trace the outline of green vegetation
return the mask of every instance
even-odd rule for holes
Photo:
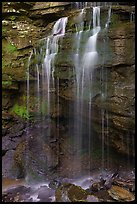
[[[2,86],[8,86],[12,85],[12,81],[2,81]]]
[[[12,67],[12,63],[13,59],[17,64],[17,60],[15,61],[14,58],[15,60],[18,54],[18,52],[16,46],[7,41],[6,38],[3,38],[2,41],[2,67],[3,69],[7,68],[9,69]]]
[[[2,51],[3,55],[9,57],[8,59],[7,57],[5,61],[8,61],[10,57],[11,59],[11,56],[8,56],[14,53],[16,54],[17,53],[17,49],[16,46],[9,42],[5,39],[3,39],[2,42]]]
[[[79,186],[72,185],[69,189],[68,191],[68,195],[69,199],[73,202],[80,201],[78,200],[82,201],[86,199],[88,194],[86,191]]]
[[[16,17],[15,16],[11,16],[10,19],[11,21],[15,21]]]
[[[113,27],[118,26],[122,23],[121,22],[118,15],[117,14],[113,14],[111,17],[111,21],[110,25],[111,29]]]
[[[14,107],[13,107],[11,112],[12,112],[21,117],[22,118],[26,119],[30,119],[30,116],[28,112],[26,107],[22,105],[19,105],[15,104]]]
[[[7,51],[11,53],[12,53],[18,49],[14,46],[16,45],[12,45],[11,43],[8,43],[7,46]]]

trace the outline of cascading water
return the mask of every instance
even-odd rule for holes
[[[82,9],[87,6],[88,2],[75,2],[76,8],[78,9]]]
[[[111,5],[108,11],[108,14],[107,21],[105,25],[105,28],[108,28],[109,25],[111,21],[110,22],[111,14]]]
[[[59,38],[63,36],[65,33],[65,29],[67,21],[67,17],[66,17],[59,19],[55,24],[53,28],[53,29],[52,33],[53,37],[48,37],[47,40],[46,55],[44,60],[43,67],[45,71],[45,78],[47,82],[48,90],[48,113],[50,113],[50,88],[51,88],[55,89],[54,78],[54,60],[55,56],[58,52],[58,42]],[[52,80],[52,87],[50,87],[51,82]]]
[[[92,72],[97,61],[97,55],[96,44],[97,36],[100,30],[100,7],[93,7],[93,25],[92,34],[88,39],[85,48],[84,53],[80,53],[80,45],[81,37],[83,34],[83,28],[82,26],[81,30],[76,33],[77,41],[76,49],[76,53],[74,56],[74,64],[75,68],[74,71],[76,75],[75,85],[76,89],[74,108],[74,124],[75,130],[74,135],[75,133],[75,139],[74,144],[76,151],[76,155],[77,159],[75,160],[78,160],[82,154],[83,148],[83,137],[84,131],[82,125],[83,127],[83,114],[86,109],[85,102],[86,104],[88,100],[89,106],[88,105],[89,113],[89,147],[87,147],[89,150],[89,156],[92,156],[90,155],[91,135],[90,118],[91,110],[91,93],[89,90],[92,84]],[[79,163],[79,171],[82,172],[81,167],[82,164],[80,160]],[[83,14],[83,8],[81,12],[79,15],[80,18]]]
[[[130,22],[134,22],[135,20],[135,13],[133,12],[131,12],[130,17]]]
[[[95,139],[93,135],[92,124],[92,100],[95,94],[93,89],[94,83],[94,72],[99,59],[101,64],[101,66],[105,64],[106,60],[104,55],[100,57],[98,48],[99,44],[97,39],[100,33],[105,35],[102,41],[103,46],[102,47],[103,53],[106,53],[107,33],[111,19],[111,4],[108,10],[107,19],[105,19],[105,23],[101,24],[101,3],[94,2],[94,4],[87,2],[80,4],[77,2],[77,8],[81,9],[74,27],[76,32],[74,35],[74,41],[71,56],[72,56],[73,70],[74,102],[70,105],[69,103],[69,112],[68,137],[71,138],[72,152],[73,157],[71,163],[74,170],[76,165],[78,165],[78,174],[82,176],[85,172],[83,170],[83,156],[85,152],[88,156],[88,168],[89,174],[93,166],[92,162],[93,156],[92,154],[94,150],[94,141]],[[59,49],[59,44],[61,39],[65,34],[65,30],[68,19],[65,17],[58,20],[53,27],[52,34],[46,38],[46,42],[40,50],[40,52],[43,57],[41,63],[36,63],[35,71],[36,83],[34,88],[37,96],[36,112],[37,112],[36,116],[42,124],[42,126],[45,126],[45,117],[50,121],[53,109],[56,105],[56,111],[60,114],[60,86],[60,80],[59,76],[53,77],[56,70],[55,62]],[[109,148],[107,148],[107,152],[105,152],[105,143],[109,144],[109,137],[108,132],[109,118],[107,109],[102,105],[107,97],[108,85],[107,83],[108,79],[108,74],[107,69],[103,69],[103,66],[100,70],[100,82],[101,108],[100,112],[101,118],[101,122],[100,126],[101,130],[101,143],[99,147],[101,154],[101,161],[100,168],[103,170],[106,166],[109,167]],[[27,87],[27,110],[29,111],[30,76],[28,74]],[[58,116],[56,119],[56,138],[59,142],[59,133],[60,121]],[[91,12],[89,21],[85,23],[85,18],[86,8],[90,7],[89,11]],[[29,67],[30,65],[31,58],[38,55],[38,50],[34,49],[29,59]],[[52,127],[49,121],[49,127],[47,135],[51,136]],[[56,144],[57,153],[60,153],[59,143]],[[44,139],[45,136],[45,132],[42,130],[41,134]],[[42,114],[41,108],[47,111]],[[104,86],[102,81],[106,82]],[[105,163],[105,159],[107,160],[107,164]],[[29,165],[28,161],[27,165]]]
[[[4,168],[2,174],[2,180],[5,181],[2,199],[3,202],[13,201],[28,202],[94,202],[134,201],[135,188],[134,141],[134,98],[134,72],[135,68],[134,63],[134,26],[135,18],[134,7],[118,6],[111,7],[111,3],[91,2],[65,2],[55,6],[55,11],[52,5],[42,11],[44,18],[41,18],[41,26],[46,21],[45,17],[49,16],[47,11],[52,12],[50,22],[59,15],[58,9],[67,8],[71,7],[72,11],[64,11],[70,16],[61,18],[54,24],[51,35],[37,42],[35,47],[32,51],[28,60],[27,81],[27,98],[24,94],[24,80],[17,79],[19,83],[12,83],[10,88],[8,81],[3,81],[9,86],[4,86],[3,133],[3,152],[2,150]],[[26,59],[26,53],[29,48],[23,50],[18,50],[11,57],[11,64],[14,64],[14,59],[16,55],[21,58],[15,66]],[[9,99],[11,99],[13,95],[6,96],[10,89],[14,89],[16,96],[12,104]],[[10,55],[5,49],[8,45],[5,38],[3,37],[4,46],[4,54]],[[5,75],[12,74],[14,80],[14,74],[9,71],[7,63],[4,73]],[[34,10],[45,4],[35,4],[33,8],[34,15],[38,13]],[[45,27],[39,30],[42,36],[43,30],[51,28],[52,22]],[[27,105],[27,113],[24,104],[25,98]],[[24,123],[27,118],[27,125]],[[13,177],[19,179],[9,179]],[[17,102],[13,108],[14,102]],[[13,129],[17,126],[17,130]],[[15,196],[16,193],[20,195]]]
[[[74,126],[76,130],[76,132],[74,132],[75,136],[74,140],[74,144],[76,151],[76,156],[78,160],[81,153],[81,143],[82,133],[81,124],[78,119],[79,115],[79,111],[81,110],[81,102],[79,98],[80,96],[81,83],[80,82],[81,78],[80,65],[80,44],[81,38],[83,31],[84,26],[83,17],[84,13],[84,9],[82,9],[78,17],[78,19],[80,22],[80,24],[76,25],[76,31],[77,31],[75,36],[76,46],[76,53],[74,55],[74,67],[75,65],[74,73],[76,73],[76,97],[74,107],[75,111],[74,112]],[[75,164],[75,161],[74,162]],[[80,169],[80,166],[79,167]]]
[[[80,158],[83,153],[85,147],[84,140],[84,126],[83,128],[84,121],[83,117],[85,109],[89,117],[87,122],[88,136],[88,144],[86,144],[86,149],[88,149],[89,158],[89,168],[90,170],[92,157],[91,153],[92,139],[91,116],[91,103],[92,93],[91,89],[92,85],[92,75],[96,64],[98,59],[97,46],[96,48],[98,34],[101,30],[100,21],[100,7],[95,5],[91,14],[92,24],[93,28],[89,23],[89,29],[84,33],[84,7],[78,16],[78,24],[76,24],[75,45],[74,63],[74,67],[75,81],[74,85],[76,88],[74,103],[74,115],[72,119],[74,126],[74,130],[69,132],[73,135],[74,158],[73,163],[75,167],[75,161],[78,160],[79,170],[80,174],[82,174],[82,162]],[[55,86],[55,77],[54,76],[55,68],[54,61],[56,56],[58,52],[58,45],[59,39],[65,35],[65,29],[67,22],[67,16],[58,20],[53,27],[52,35],[46,38],[46,47],[43,61],[42,65],[36,64],[36,79],[37,111],[37,117],[41,122],[43,126],[45,125],[44,114],[42,114],[41,108],[43,102],[46,101],[46,115],[50,120],[52,110],[57,102],[57,110],[59,113],[59,77]],[[27,108],[29,112],[29,91],[30,87],[29,80],[29,75],[28,73],[27,88]],[[83,37],[86,39],[88,35],[88,38],[85,42],[85,47],[82,53],[80,48]],[[104,27],[107,29],[110,19],[111,10],[109,9],[107,21]],[[102,162],[104,159],[104,141],[102,138]],[[58,129],[59,125],[59,121],[57,118],[57,127],[56,138],[60,137]],[[29,62],[33,55],[37,56],[37,51],[34,47],[33,53],[32,51]],[[103,113],[102,111],[102,131],[104,132],[103,127],[104,129]],[[48,135],[50,135],[52,127],[51,128],[49,123]],[[57,96],[51,94],[56,88]],[[40,135],[44,135],[43,130]],[[43,53],[42,47],[40,53]],[[58,151],[59,153],[59,147],[57,147]],[[58,97],[57,99],[54,97]]]
[[[101,121],[102,127],[101,126],[102,132],[102,150],[101,148],[102,154],[102,172],[105,168],[105,165],[107,169],[108,167],[109,169],[109,145],[107,147],[106,157],[107,159],[107,163],[106,165],[104,164],[105,154],[105,133],[106,135],[106,141],[107,139],[106,143],[109,144],[109,139],[108,131],[109,123],[108,125],[109,120],[108,117],[108,113],[107,109],[103,108],[101,109],[102,123]],[[103,70],[102,68],[101,73],[100,79],[104,81],[106,81],[106,83],[105,87],[102,86],[102,82],[100,80],[101,88],[102,98],[101,98],[102,100],[102,104],[104,100],[104,99],[107,95],[107,91],[108,87],[107,83],[108,79],[108,75],[107,70]],[[111,4],[108,10],[107,22],[106,22],[104,30],[106,32],[108,28],[111,21],[110,19],[111,17]],[[107,41],[104,37],[104,53],[106,50],[105,51],[106,42]],[[105,56],[103,56],[103,60],[102,64],[104,65],[105,60]],[[106,127],[105,125],[105,116],[106,118]],[[106,128],[106,131],[105,129]]]
[[[42,48],[40,50],[40,55],[44,55],[42,53],[45,51],[43,62],[39,65],[40,64],[36,63],[35,71],[34,69],[37,80],[36,81],[36,86],[34,87],[33,88],[36,93],[37,100],[36,105],[36,120],[40,121],[43,127],[45,126],[45,115],[46,113],[46,117],[50,120],[51,114],[52,109],[55,106],[56,100],[54,95],[52,95],[52,91],[54,94],[55,90],[54,67],[54,59],[58,52],[58,43],[59,39],[63,37],[65,33],[65,29],[67,22],[68,18],[67,17],[63,17],[58,20],[55,24],[52,31],[52,35],[46,38],[46,45]],[[33,49],[29,58],[27,78],[27,110],[29,115],[30,108],[29,106],[30,100],[30,62],[34,56],[34,59],[38,54],[35,48]],[[26,164],[26,169],[29,169],[28,154],[30,153],[27,153]],[[49,126],[47,134],[48,135],[50,136],[51,132],[50,122],[49,121]],[[41,130],[41,138],[43,138],[45,134],[43,130]],[[26,178],[29,179],[29,172]],[[58,97],[57,103],[59,104],[59,99]],[[58,85],[59,87],[59,79],[58,81]],[[27,132],[27,135],[29,135],[29,132]],[[59,88],[58,87],[58,92],[59,92]],[[42,146],[41,144],[41,148],[42,150]],[[52,103],[52,107],[51,106]]]

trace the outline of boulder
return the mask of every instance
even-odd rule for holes
[[[88,193],[83,189],[79,186],[77,186],[73,184],[68,183],[64,183],[59,187],[58,187],[55,193],[56,201],[57,202],[78,202],[82,200],[86,200]]]
[[[81,10],[77,9],[71,9],[71,2],[2,2],[2,9],[3,14],[2,29],[2,75],[3,80],[2,87],[3,96],[2,107],[3,112],[12,113],[12,118],[3,118],[4,148],[4,154],[15,150],[15,161],[21,174],[25,176],[25,155],[30,153],[30,157],[27,161],[30,166],[30,176],[31,172],[36,171],[43,180],[48,171],[54,171],[59,164],[59,157],[67,152],[66,162],[62,163],[63,167],[69,162],[71,164],[71,159],[74,155],[67,143],[66,147],[63,150],[62,138],[57,138],[58,131],[57,126],[65,125],[65,131],[69,130],[67,121],[74,118],[74,106],[76,90],[74,63],[74,54],[76,50],[75,41],[76,43],[76,27],[82,20],[78,18]],[[84,111],[79,114],[78,120],[82,120],[82,127],[87,127],[89,123],[89,115],[91,120],[91,124],[97,136],[102,140],[102,135],[104,135],[104,142],[109,148],[113,147],[118,152],[130,156],[134,156],[135,116],[134,104],[135,100],[134,71],[135,73],[135,47],[134,43],[135,33],[134,19],[130,19],[130,13],[134,15],[134,7],[112,6],[112,10],[111,21],[107,32],[103,29],[98,35],[97,43],[99,60],[93,72],[92,85],[86,90],[87,95],[92,88],[93,92],[90,103],[87,99],[85,94],[84,103]],[[46,41],[46,37],[50,35],[55,21],[64,16],[68,16],[68,22],[65,36],[59,40],[59,50],[54,62],[55,64],[55,81],[56,87],[50,90],[52,101],[50,114],[47,111],[47,95],[42,99],[39,110],[36,90],[33,89],[36,85],[37,76],[35,66],[42,63],[45,55]],[[22,131],[26,127],[21,125],[19,119],[13,121],[12,119],[17,116],[25,121],[29,119],[29,126],[31,120],[37,121],[39,115],[42,115],[42,120],[49,118],[56,121],[56,125],[50,125],[50,128],[33,126],[34,130],[30,129],[30,137],[28,138],[27,132]],[[87,31],[90,21],[92,22],[92,7],[84,9],[84,31]],[[29,105],[30,115],[28,115],[26,106],[27,98],[27,91],[26,85],[28,64],[30,64],[30,88]],[[104,28],[108,10],[106,9],[101,12],[101,27]],[[80,52],[84,51],[86,40],[86,35],[82,37]],[[22,137],[23,133],[27,141],[19,141],[18,137]],[[47,84],[42,90],[40,86],[40,93],[43,94],[47,89]],[[33,48],[33,54],[30,62],[30,55]],[[55,102],[53,98],[57,98],[59,105]],[[39,153],[40,159],[35,157]],[[40,77],[42,77],[41,69],[40,71]],[[59,155],[59,146],[61,148]],[[84,142],[86,137],[84,134]],[[68,165],[70,170],[71,165]],[[41,121],[44,123],[48,121]]]
[[[109,195],[115,200],[125,202],[130,202],[135,200],[135,196],[127,190],[121,187],[114,185],[108,190]]]

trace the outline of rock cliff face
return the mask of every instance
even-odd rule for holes
[[[62,40],[58,55],[55,61],[55,79],[59,79],[60,91],[55,90],[56,97],[59,93],[61,108],[59,114],[56,108],[52,111],[51,116],[55,121],[58,115],[66,120],[71,116],[68,109],[68,104],[73,104],[75,89],[72,56],[72,47],[74,39],[75,26],[79,12],[76,8],[72,10],[72,4],[68,2],[4,2],[2,4],[2,85],[2,106],[3,160],[3,176],[16,177],[22,177],[26,174],[23,169],[24,163],[24,152],[27,144],[25,142],[27,127],[27,119],[31,117],[27,113],[26,103],[27,99],[26,86],[28,59],[33,48],[39,48],[42,44],[38,41],[43,39],[49,35],[56,20],[64,16],[68,16],[68,23],[66,29],[66,35]],[[106,144],[113,147],[119,152],[127,155],[134,156],[134,141],[135,115],[134,111],[135,89],[135,80],[134,76],[135,68],[135,24],[133,20],[134,10],[134,6],[112,6],[111,24],[106,37],[102,31],[98,36],[99,55],[100,59],[93,74],[94,82],[92,86],[94,91],[91,103],[91,123],[93,123],[94,130],[101,139],[102,133],[102,112],[103,110],[104,134],[104,139]],[[39,144],[37,148],[43,148],[42,158],[43,154],[47,155],[46,165],[48,169],[54,169],[59,163],[59,159],[55,157],[58,150],[54,142],[50,141],[47,146]],[[36,138],[33,133],[35,128],[38,136],[42,130],[36,128],[35,123],[33,117],[36,112],[34,105],[37,102],[33,92],[31,94],[31,102],[32,120],[30,120],[30,124],[35,127],[31,133],[32,138]],[[102,10],[102,25],[106,20],[107,10]],[[37,81],[32,69],[31,82],[31,87]],[[86,22],[90,21],[88,13],[89,8],[87,8],[84,22],[86,27]],[[82,117],[86,120],[89,114],[87,109]],[[53,136],[52,140],[55,140],[54,136],[55,124],[53,124]],[[35,158],[35,163],[41,163],[40,158],[39,161]],[[50,161],[50,157],[55,154],[54,159]],[[35,141],[32,147],[35,147]],[[29,143],[32,143],[31,138]],[[33,148],[32,155],[34,150]]]
[[[135,93],[134,89],[135,81],[134,75],[135,69],[135,51],[134,34],[135,30],[134,23],[130,22],[129,13],[129,7],[120,6],[113,6],[112,8],[111,25],[106,38],[103,32],[99,34],[98,38],[99,54],[99,59],[95,69],[93,73],[93,83],[92,88],[93,92],[91,113],[91,118],[94,128],[100,135],[102,138],[102,118],[104,125],[105,143],[107,143],[107,137],[109,134],[109,145],[110,145],[117,149],[117,151],[125,154],[134,155],[134,133],[135,121],[134,117],[135,113],[134,107]],[[67,111],[68,102],[69,101],[73,102],[75,90],[76,88],[73,82],[74,77],[71,51],[72,49],[70,45],[72,44],[72,35],[66,34],[62,43],[62,49],[58,55],[59,56],[55,63],[57,68],[55,72],[56,77],[59,77],[60,81],[60,97],[64,100],[64,104],[66,104],[66,109],[63,104],[63,111]],[[87,105],[87,109],[84,114],[85,122],[88,116],[88,103]],[[66,53],[66,57],[63,58],[64,53]],[[103,119],[102,116],[102,110],[103,112]],[[105,45],[103,44],[105,39]],[[66,84],[64,87],[64,81]],[[68,115],[67,112],[64,114]],[[104,56],[104,59],[101,57]],[[103,19],[103,13],[102,16]]]
[[[26,81],[27,77],[26,73],[28,65],[28,59],[30,55],[31,51],[35,45],[37,41],[49,35],[54,24],[56,20],[70,12],[71,4],[70,2],[41,2],[43,3],[35,2],[3,2],[2,5],[2,116],[3,150],[3,176],[19,177],[23,175],[22,171],[19,173],[15,171],[14,164],[14,156],[16,159],[15,151],[18,145],[24,141],[24,137],[23,134],[25,134],[26,120],[28,118],[26,106]],[[19,166],[18,164],[18,169],[22,169]],[[23,150],[21,150],[21,155]]]

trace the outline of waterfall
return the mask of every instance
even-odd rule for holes
[[[50,121],[51,115],[52,110],[53,112],[53,106],[55,106],[56,101],[54,92],[55,90],[55,82],[54,73],[55,69],[54,64],[55,57],[58,53],[58,45],[59,39],[63,37],[65,34],[65,29],[67,24],[68,18],[66,17],[62,17],[64,18],[61,18],[55,23],[53,27],[52,34],[45,39],[45,45],[41,48],[40,49],[40,53],[34,48],[30,55],[28,62],[27,79],[27,112],[29,116],[30,108],[30,78],[31,72],[30,74],[32,67],[34,70],[34,74],[36,78],[35,86],[33,87],[32,88],[37,98],[35,107],[36,111],[36,115],[35,119],[39,121],[42,125],[44,128],[45,124],[45,117],[49,119]],[[29,173],[29,149],[27,149],[26,160],[26,170],[27,172],[26,179],[29,180],[29,176],[31,176]],[[41,65],[37,62],[36,61],[35,66],[31,67],[31,60],[33,61],[34,58],[37,59],[39,58],[36,56],[42,57],[44,52],[44,57],[41,61]],[[49,137],[51,133],[51,126],[49,121],[48,126],[49,125],[47,133]],[[45,138],[45,134],[43,130],[41,130],[41,138]],[[27,143],[29,140],[29,130],[27,133]],[[58,106],[58,112],[59,110],[59,95],[57,100]],[[58,94],[59,92],[59,79],[58,81]],[[57,130],[57,138],[59,134]],[[59,121],[57,121],[58,125],[59,127]],[[41,150],[42,148],[42,142],[41,144]],[[29,126],[29,121],[28,123],[28,128]]]
[[[81,9],[87,7],[88,3],[89,2],[75,2],[75,5],[77,9]]]
[[[30,96],[30,68],[29,70],[31,59],[33,54],[33,50],[32,50],[29,57],[28,61],[27,70],[27,105],[26,103],[27,111],[27,115],[29,118],[29,110]],[[27,146],[26,151],[26,157],[25,170],[27,171],[29,164],[29,149]],[[28,142],[29,134],[29,120],[27,120],[27,124],[26,137],[26,143]],[[28,182],[28,175],[26,175],[26,182]]]
[[[44,61],[43,66],[45,73],[45,77],[47,81],[48,91],[48,116],[50,113],[50,88],[55,89],[54,78],[54,59],[58,52],[58,44],[59,38],[64,36],[65,32],[65,28],[67,23],[67,17],[63,17],[65,18],[60,18],[55,24],[52,31],[52,36],[48,37],[47,40],[46,53]],[[52,87],[51,87],[50,83],[51,84],[52,82]]]
[[[96,43],[98,34],[100,30],[100,7],[93,7],[93,16],[91,16],[93,23],[92,35],[90,36],[89,37],[86,43],[84,53],[81,53],[80,48],[81,40],[83,36],[84,31],[82,26],[81,30],[77,31],[75,40],[75,42],[77,38],[76,47],[76,52],[74,55],[74,72],[76,76],[75,79],[75,85],[76,89],[74,107],[74,133],[71,133],[75,135],[74,142],[74,147],[76,152],[76,156],[75,160],[79,161],[79,170],[82,174],[82,163],[80,157],[83,153],[83,136],[84,132],[83,121],[84,123],[83,115],[86,109],[86,105],[84,104],[88,103],[88,115],[89,113],[88,127],[89,131],[88,136],[89,142],[88,140],[88,145],[89,157],[91,157],[91,139],[92,141],[91,134],[92,134],[91,129],[90,123],[91,115],[90,117],[91,111],[91,96],[92,94],[90,90],[92,83],[92,73],[97,61],[98,53],[97,54]],[[82,9],[78,17],[82,19],[84,10]],[[90,167],[90,163],[89,161],[89,165]]]
[[[106,107],[104,107],[104,103],[107,96],[108,86],[107,82],[108,80],[108,71],[101,65],[105,65],[106,60],[105,55],[100,56],[98,39],[99,35],[104,34],[105,38],[100,40],[102,44],[102,53],[106,53],[107,33],[111,19],[111,2],[108,11],[107,18],[103,27],[101,20],[101,2],[76,2],[77,9],[80,9],[75,22],[75,28],[74,38],[71,55],[71,58],[73,73],[72,85],[74,93],[74,98],[69,104],[68,110],[69,114],[63,122],[69,124],[63,126],[68,130],[65,133],[68,138],[67,142],[71,140],[71,144],[72,152],[69,154],[73,154],[71,158],[72,170],[78,165],[78,174],[83,175],[83,156],[85,152],[88,156],[88,163],[87,168],[89,173],[93,167],[92,160],[94,160],[92,153],[95,149],[94,144],[95,137],[94,136],[92,121],[92,115],[93,111],[92,106],[92,102],[93,98],[97,93],[101,102],[100,114],[101,118],[100,125],[101,135],[100,150],[100,166],[102,170],[106,167],[105,166],[109,167],[109,148],[106,149],[106,143],[109,144],[109,133],[108,135],[109,127],[109,115]],[[37,117],[42,124],[42,126],[45,126],[45,121],[48,122],[48,133],[45,133],[43,129],[40,135],[44,138],[48,134],[49,138],[51,136],[52,128],[51,122],[53,118],[54,108],[56,109],[56,132],[55,136],[58,143],[56,143],[56,148],[57,154],[65,154],[60,148],[60,123],[61,119],[59,114],[61,111],[62,99],[58,96],[61,94],[60,89],[64,80],[55,74],[56,69],[55,62],[57,56],[60,51],[60,43],[65,34],[65,31],[68,19],[67,17],[61,18],[54,24],[51,35],[45,39],[44,46],[40,48],[41,61],[35,63],[34,69],[36,82],[34,87],[37,99],[36,107]],[[30,61],[34,57],[38,55],[38,50],[34,48],[29,58],[27,82],[27,110],[29,114],[30,93],[31,89],[30,84],[30,76],[32,69]],[[99,91],[94,90],[94,74],[96,70],[100,71]],[[85,26],[85,13],[87,12],[85,7],[88,7],[88,12],[89,18],[86,23],[89,24]],[[98,66],[98,60],[100,60],[101,67],[97,70]],[[41,109],[44,107],[45,112],[43,114]],[[61,155],[57,155],[58,161]],[[63,85],[64,91],[67,86]],[[65,82],[70,80],[65,78]],[[86,26],[89,26],[88,31]],[[29,166],[28,160],[27,167]]]
[[[109,25],[111,21],[110,22],[111,14],[111,5],[108,11],[108,14],[107,21],[105,25],[105,28],[108,28]]]
[[[83,28],[84,24],[83,19],[84,9],[82,9],[78,17],[79,20],[80,18],[80,25],[76,25],[76,31],[77,31],[75,36],[76,48],[76,53],[74,55],[74,72],[76,75],[76,89],[74,109],[74,127],[76,131],[74,131],[75,136],[74,141],[74,145],[76,148],[76,159],[78,160],[81,153],[81,147],[82,129],[82,125],[78,118],[79,118],[79,112],[81,109],[81,102],[79,98],[80,98],[80,94],[81,84],[80,82],[81,78],[80,65],[81,64],[80,59],[80,44],[83,31]],[[81,169],[81,165],[79,168],[79,172]],[[76,162],[74,161],[73,161],[74,163]]]
[[[134,22],[135,20],[135,14],[136,13],[132,12],[130,14],[130,22]]]
[[[62,17],[64,18],[60,18],[55,24],[53,28],[53,32],[52,30],[53,35],[64,35],[65,33],[65,29],[67,22],[68,18],[66,17]]]
[[[108,112],[107,108],[102,107],[101,110],[101,128],[101,136],[102,140],[101,142],[102,148],[101,146],[102,156],[102,167],[101,165],[102,171],[106,168],[109,168],[109,136],[108,131],[109,123]],[[101,100],[103,105],[103,103],[105,98],[107,97],[108,87],[107,80],[108,82],[108,76],[107,69],[104,70],[102,66],[100,79],[101,93]],[[111,4],[108,10],[108,14],[104,30],[106,32],[109,27],[109,25],[111,21]],[[105,37],[103,43],[103,50],[105,54],[106,50],[107,37]],[[104,66],[105,62],[105,55],[103,55],[103,59],[102,63]],[[106,149],[106,153],[105,150],[105,139],[106,137],[106,142],[107,146]],[[106,83],[105,87],[102,82],[103,81],[107,82]],[[104,161],[106,157],[106,165]],[[106,34],[105,36],[107,36]]]
[[[92,76],[98,60],[97,41],[98,34],[101,30],[100,21],[100,6],[94,6],[91,18],[93,27],[86,31],[90,34],[85,45],[84,53],[82,53],[80,48],[81,40],[84,35],[83,26],[82,29],[76,32],[76,39],[75,37],[76,45],[76,51],[74,55],[74,72],[76,76],[75,79],[75,85],[76,89],[74,107],[74,131],[73,135],[75,135],[74,145],[76,152],[76,160],[78,160],[83,153],[85,147],[84,144],[84,137],[85,127],[83,126],[84,122],[84,113],[88,115],[87,125],[88,133],[87,139],[88,143],[86,147],[88,149],[89,159],[89,169],[93,168],[92,167],[92,157],[93,139],[92,135],[91,116],[92,112],[91,105],[91,100],[93,95],[92,86]],[[102,120],[101,124],[102,136],[102,145],[101,143],[102,159],[101,168],[104,169],[105,167],[104,161],[105,157],[105,132],[107,132],[107,143],[109,143],[108,130],[108,122],[109,124],[108,114],[107,110],[102,108],[101,113]],[[106,32],[109,26],[111,15],[111,5],[109,6],[107,19],[105,24],[105,28]],[[107,95],[107,82],[105,87],[101,88],[102,96]],[[101,74],[102,74],[101,78],[107,80],[107,72],[102,69]],[[107,148],[107,162],[108,160],[107,166],[109,166],[109,148]],[[79,161],[79,169],[82,175],[82,161]],[[82,18],[83,12],[83,8],[78,16]],[[102,104],[104,99],[102,97]],[[106,128],[105,125],[105,119],[106,121]],[[104,64],[104,60],[102,63]],[[105,47],[105,40],[104,45]],[[85,105],[88,104],[88,108],[87,105]],[[76,40],[77,37],[77,42]]]

